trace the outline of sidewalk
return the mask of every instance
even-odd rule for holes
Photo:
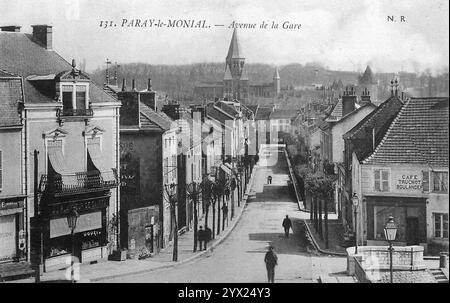
[[[175,266],[189,262],[210,252],[226,238],[236,225],[240,218],[246,205],[247,200],[252,194],[251,190],[254,177],[254,173],[253,174],[247,186],[247,191],[244,195],[239,208],[237,201],[237,195],[235,195],[235,215],[233,220],[228,219],[228,227],[225,223],[225,229],[217,236],[217,229],[215,230],[216,234],[214,239],[208,243],[207,250],[193,252],[194,236],[193,230],[188,231],[178,237],[178,262],[172,262],[172,256],[173,246],[170,245],[163,249],[158,254],[153,257],[142,260],[130,259],[121,262],[115,261],[105,261],[94,264],[83,264],[79,265],[80,278],[79,282],[83,283],[101,281],[113,278],[138,274]],[[66,272],[70,273],[70,268],[44,273],[41,277],[41,282],[60,282],[67,281]],[[7,283],[34,283],[34,278],[11,281]],[[212,211],[210,208],[208,220],[208,225],[212,230]],[[205,217],[199,219],[199,226],[204,226]],[[231,214],[231,208],[229,211],[229,219]],[[216,218],[216,228],[217,226],[217,216]],[[255,166],[253,172],[254,172],[257,166]],[[217,203],[216,205],[216,214],[217,212]]]

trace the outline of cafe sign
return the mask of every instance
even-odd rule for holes
[[[399,190],[413,191],[418,190],[422,190],[422,175],[416,174],[401,174],[403,175],[398,175],[396,180],[396,189]]]

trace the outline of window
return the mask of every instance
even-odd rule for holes
[[[83,85],[77,84],[61,84],[61,95],[63,106],[63,115],[86,115],[88,112],[88,85],[84,84]]]
[[[384,192],[389,191],[389,170],[381,169],[375,169],[374,172],[374,190],[376,191],[380,191]]]
[[[2,167],[3,161],[2,156],[2,152],[0,149],[0,190],[2,190],[2,182],[3,178],[2,180],[3,174],[3,165]]]
[[[448,219],[448,213],[433,213],[434,227],[434,237],[437,238],[448,238],[448,226],[449,228]]]
[[[448,190],[448,172],[434,172],[436,171],[432,172],[433,180],[433,192],[447,192]]]

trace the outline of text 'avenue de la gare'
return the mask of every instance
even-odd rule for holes
[[[211,23],[204,19],[169,19],[165,20],[161,19],[145,19],[135,18],[131,19],[123,18],[118,22],[111,20],[100,20],[98,25],[102,28],[112,28],[116,27],[123,28],[183,28],[204,29],[214,27],[220,27],[236,29],[275,29],[296,30],[301,29],[302,24],[289,21],[283,21],[279,22],[267,20],[256,23],[245,23],[234,21],[227,24],[223,24],[219,22]]]

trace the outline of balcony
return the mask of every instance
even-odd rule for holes
[[[89,116],[93,116],[93,112],[92,109],[78,109],[66,108],[62,110],[62,116],[69,117],[80,117]]]
[[[93,192],[101,190],[108,190],[117,186],[118,184],[118,178],[116,169],[111,169],[110,171],[104,172],[95,171],[79,172],[69,175],[51,174],[53,175],[42,175],[40,181],[39,188],[41,193],[49,195],[68,195],[73,194]]]

